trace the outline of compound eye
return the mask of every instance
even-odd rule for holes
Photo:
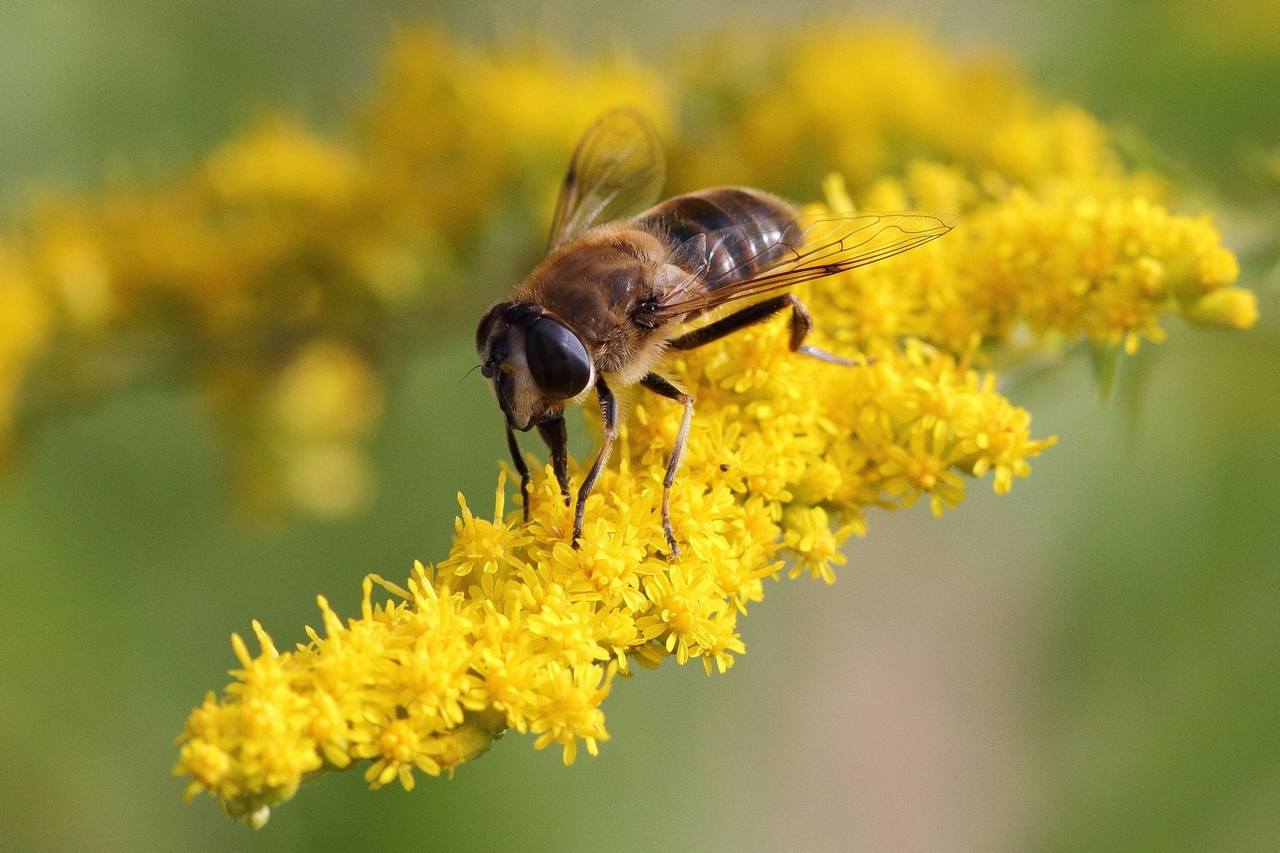
[[[553,401],[573,398],[586,389],[592,371],[590,358],[584,346],[574,333],[561,323],[547,317],[541,317],[529,326],[526,339],[526,359],[532,378],[541,392]]]

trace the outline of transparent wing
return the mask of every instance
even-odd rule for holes
[[[653,205],[660,195],[665,179],[665,164],[660,142],[652,124],[644,114],[632,107],[621,107],[606,113],[588,128],[577,147],[562,186],[551,228],[548,249],[553,249],[579,235],[595,225],[635,214]]]
[[[747,299],[879,261],[912,249],[947,233],[957,224],[959,218],[949,214],[917,212],[883,213],[827,214],[797,217],[794,227],[754,232],[734,226],[692,238],[676,250],[672,261],[690,274],[683,284],[668,293],[657,308],[658,319],[672,319],[738,300]],[[727,255],[734,255],[732,264],[724,263]]]

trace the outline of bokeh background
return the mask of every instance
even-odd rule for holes
[[[935,521],[925,509],[872,517],[834,588],[807,579],[773,585],[740,626],[749,651],[724,678],[673,665],[617,684],[606,708],[613,741],[571,768],[514,733],[455,777],[369,793],[358,773],[335,774],[306,787],[257,834],[226,820],[207,797],[183,805],[171,739],[206,689],[222,687],[234,662],[227,637],[258,617],[284,646],[302,639],[320,592],[341,612],[354,613],[364,572],[396,577],[445,551],[460,490],[485,508],[503,446],[500,422],[482,382],[458,382],[474,360],[466,323],[425,323],[408,363],[392,377],[385,423],[374,444],[382,485],[369,512],[344,521],[253,521],[229,509],[226,446],[198,400],[161,376],[49,419],[0,498],[0,849],[541,850],[1280,849],[1280,350],[1275,256],[1278,186],[1264,165],[1280,143],[1280,5],[1262,0],[1203,2],[752,4],[662,2],[597,4],[242,2],[16,3],[0,4],[0,207],[17,218],[34,186],[89,191],[114,175],[153,177],[187,165],[266,113],[282,110],[337,129],[373,79],[388,37],[398,24],[431,19],[482,43],[546,34],[587,51],[609,46],[651,56],[675,36],[744,19],[776,21],[855,14],[906,21],[967,51],[992,46],[1016,56],[1042,90],[1076,101],[1137,140],[1215,214],[1260,300],[1262,322],[1243,335],[1193,331],[1172,320],[1169,342],[1125,363],[1112,403],[1103,407],[1087,359],[1078,355],[1018,379],[1008,394],[1033,412],[1036,433],[1061,439],[1003,499],[978,486],[959,511]],[[498,294],[507,282],[476,282]]]

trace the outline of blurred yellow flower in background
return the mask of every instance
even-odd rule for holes
[[[30,365],[47,343],[53,322],[52,309],[37,288],[30,273],[0,244],[0,475],[13,463],[15,432],[14,414],[21,384]]]
[[[478,307],[484,298],[461,287],[462,270],[484,269],[493,260],[471,256],[485,230],[504,216],[546,217],[558,173],[585,124],[619,99],[642,106],[669,128],[669,108],[655,74],[625,61],[581,62],[550,48],[492,53],[456,45],[432,29],[403,33],[391,47],[383,78],[347,139],[324,138],[296,119],[270,116],[215,151],[189,173],[149,187],[118,183],[96,198],[41,198],[26,228],[13,230],[0,254],[0,285],[13,305],[0,367],[0,456],[12,458],[15,430],[35,428],[54,402],[98,395],[147,370],[175,370],[195,378],[234,441],[236,495],[243,508],[266,516],[291,510],[329,518],[366,508],[376,485],[365,449],[380,420],[380,404],[386,373],[398,362],[412,333],[450,298]],[[308,376],[302,397],[320,385],[351,398],[331,402],[366,419],[321,437],[280,411],[302,372]],[[315,347],[342,356],[317,359]]]

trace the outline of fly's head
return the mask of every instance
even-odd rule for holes
[[[534,304],[502,302],[489,309],[479,323],[476,339],[482,374],[489,382],[509,427],[522,432],[561,415],[566,402],[584,394],[592,385],[597,372],[587,348],[569,327]]]

